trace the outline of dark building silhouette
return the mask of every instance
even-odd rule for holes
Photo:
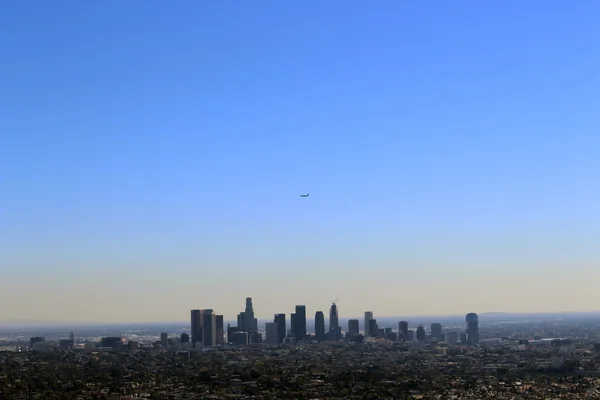
[[[233,343],[233,341],[235,333],[239,332],[239,327],[231,327],[229,324],[227,327],[227,343]]]
[[[258,325],[257,320],[254,315],[253,305],[252,302],[252,298],[248,297],[246,299],[246,305],[244,313],[244,320],[245,318],[244,326],[244,330],[249,331],[258,331]]]
[[[321,311],[317,311],[315,315],[315,339],[320,342],[325,340],[325,326],[324,313]]]
[[[467,343],[470,345],[476,345],[479,341],[479,336],[478,315],[475,313],[469,313],[466,315],[467,335]]]
[[[417,341],[424,341],[426,340],[426,336],[425,329],[422,324],[417,327],[416,334]]]
[[[431,338],[434,340],[443,340],[442,328],[442,324],[440,323],[432,323],[430,328],[431,330],[430,335],[431,333]]]
[[[299,341],[303,340],[306,336],[307,327],[306,326],[306,305],[296,305],[295,309],[296,311],[296,321],[295,332],[296,340]]]
[[[295,334],[296,328],[296,314],[294,313],[293,312],[290,316],[290,336],[296,338],[296,332]]]
[[[182,333],[180,337],[181,343],[189,343],[190,339],[190,338],[189,334],[185,333]]]
[[[339,309],[334,301],[330,308],[330,317],[329,322],[330,324],[329,333],[332,340],[336,340],[340,339],[340,335],[341,331],[339,324]]]
[[[246,316],[245,312],[240,312],[238,315],[237,319],[238,323],[237,325],[240,331],[241,331],[245,332],[249,330],[247,326],[246,325]]]
[[[224,344],[224,319],[223,315],[216,315],[215,318],[216,330],[215,328],[216,334],[216,343],[217,345]]]
[[[230,342],[234,345],[247,345],[249,344],[249,340],[248,333],[246,332],[237,331],[232,334],[231,338],[229,338]]]
[[[359,320],[357,319],[350,319],[348,322],[348,334],[353,335],[358,335],[359,333]]]
[[[287,333],[286,320],[285,314],[275,314],[274,317],[274,321],[277,325],[278,339],[278,343],[283,343]]]
[[[408,331],[409,333],[408,326],[408,322],[406,321],[400,321],[399,324],[399,336],[401,336],[401,339],[407,341],[408,339]]]
[[[122,349],[123,344],[123,340],[122,337],[104,337],[102,338],[101,339],[101,347],[110,347],[117,351]]]
[[[202,319],[203,323],[202,326],[203,342],[202,340],[204,346],[216,346],[216,316],[212,309],[206,309],[202,311]]]
[[[379,332],[379,328],[376,319],[369,319],[368,322],[369,323],[368,332],[370,337],[377,337],[377,336]]]
[[[202,325],[203,323],[201,310],[191,310],[191,341],[194,345],[197,343],[203,343],[202,330]]]

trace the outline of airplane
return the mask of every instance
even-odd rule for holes
[[[310,193],[306,193],[308,194],[301,194],[300,197],[308,197]]]

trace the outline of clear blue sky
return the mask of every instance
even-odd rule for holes
[[[598,309],[600,198],[600,2],[594,0],[564,1],[273,1],[36,1],[2,2],[0,12],[0,305],[28,295],[45,300],[0,311],[0,318],[123,320],[186,319],[190,308],[214,308],[230,317],[243,308],[245,296],[253,296],[259,317],[292,310],[293,304],[307,304],[309,314],[324,308],[339,294],[341,315],[357,315],[369,308],[377,314],[404,314]],[[76,307],[68,317],[64,305]]]

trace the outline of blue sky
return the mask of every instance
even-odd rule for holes
[[[5,2],[0,8],[0,236],[0,304],[27,296],[44,300],[0,312],[0,318],[111,320],[163,320],[187,318],[189,308],[212,308],[232,316],[243,307],[245,296],[253,296],[259,316],[292,311],[294,304],[307,304],[309,314],[328,305],[339,294],[341,315],[358,315],[367,309],[386,315],[499,311],[553,311],[597,309],[600,298],[594,285],[600,253],[594,244],[599,232],[600,110],[599,3],[595,1],[382,1],[370,3],[355,1],[110,1],[99,3],[60,1]],[[61,308],[67,304],[80,304],[68,319]],[[465,284],[477,289],[465,294]],[[310,191],[308,200],[297,196]]]

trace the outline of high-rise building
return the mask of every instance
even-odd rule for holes
[[[406,321],[400,321],[399,324],[399,339],[403,340],[408,341],[408,322]]]
[[[424,341],[426,340],[426,336],[425,329],[423,325],[420,325],[417,327],[416,334],[417,341]]]
[[[201,310],[191,310],[191,340],[194,347],[198,343],[203,343],[202,326],[203,323]]]
[[[278,327],[277,323],[273,322],[270,322],[265,324],[266,339],[266,343],[269,344],[277,344],[278,342]]]
[[[296,319],[296,315],[295,313],[291,313],[290,318],[290,336],[296,338],[296,323],[297,325]]]
[[[274,322],[277,324],[278,328],[278,343],[283,343],[287,333],[286,320],[285,314],[275,314],[274,317]]]
[[[224,319],[223,315],[216,315],[215,317],[216,329],[216,344],[218,345],[223,344],[225,343],[224,338]]]
[[[325,340],[325,326],[324,313],[321,311],[317,311],[315,314],[315,339],[320,342]]]
[[[369,321],[373,319],[373,312],[371,311],[366,311],[364,315],[364,323],[365,337],[370,337],[370,323]]]
[[[168,333],[164,332],[160,334],[160,342],[163,349],[167,349],[168,347]]]
[[[238,327],[231,327],[229,324],[227,327],[227,343],[233,343],[233,341],[235,333],[240,332],[240,328]]]
[[[339,322],[339,310],[336,303],[335,302],[331,304],[330,311],[330,321],[329,319],[330,326],[329,328],[330,336],[332,340],[336,340],[340,339],[339,334],[340,329]]]
[[[180,337],[181,344],[182,343],[189,343],[190,339],[190,338],[189,334],[185,333],[182,333]]]
[[[257,331],[258,329],[257,320],[254,315],[253,305],[252,302],[252,298],[248,297],[246,299],[246,307],[244,312],[245,318],[245,326],[246,330],[251,331]]]
[[[379,328],[377,322],[377,320],[373,318],[372,318],[368,320],[369,328],[368,326],[368,331],[369,337],[377,337],[377,336],[379,332]]]
[[[75,336],[73,332],[70,332],[69,338],[70,344],[71,346],[75,346]]]
[[[467,336],[467,341],[469,345],[476,345],[479,341],[479,335],[478,316],[475,312],[466,314]]]
[[[430,328],[431,330],[431,337],[434,338],[439,338],[442,334],[442,324],[438,323],[432,323]]]
[[[306,305],[296,305],[295,309],[296,311],[296,318],[295,335],[298,342],[302,340],[306,337]]]
[[[203,324],[202,328],[203,336],[203,346],[216,346],[216,316],[212,309],[206,309],[202,311],[202,318]]]
[[[249,330],[249,327],[246,326],[247,321],[246,318],[245,312],[240,312],[237,317],[237,319],[239,331],[245,332]]]
[[[353,335],[359,335],[359,320],[357,319],[350,319],[348,322],[348,334]]]

